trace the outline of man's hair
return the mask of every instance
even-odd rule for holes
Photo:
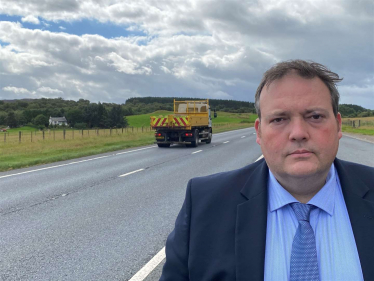
[[[324,65],[310,61],[298,60],[291,60],[289,61],[281,62],[275,65],[265,72],[263,76],[262,80],[256,92],[255,97],[255,107],[259,118],[261,118],[260,103],[260,95],[262,90],[265,86],[267,87],[274,81],[282,78],[289,73],[294,72],[301,77],[308,79],[312,79],[316,77],[320,78],[328,88],[330,92],[332,104],[333,112],[336,117],[338,113],[339,93],[336,87],[336,83],[342,81],[344,78],[339,78],[338,74],[335,73],[326,68]]]

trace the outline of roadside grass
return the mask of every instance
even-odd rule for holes
[[[42,133],[38,132],[31,143],[30,139],[31,133],[21,136],[28,139],[19,143],[17,139],[14,141],[3,142],[0,133],[0,171],[5,171],[37,165],[72,159],[114,151],[153,144],[155,141],[153,130],[142,131],[139,127],[133,130],[131,129],[123,130],[112,130],[112,135],[109,134],[109,130],[103,131],[97,137],[95,130],[85,131],[83,136],[76,131],[74,140],[72,137],[72,130],[69,130],[70,135],[64,140],[60,135],[58,139],[56,131],[56,140],[53,140],[53,134],[45,134],[45,141],[40,137]],[[221,123],[217,124],[213,124],[213,133],[216,133],[238,129],[247,128],[254,125],[251,123]],[[59,134],[62,134],[60,130]]]
[[[0,171],[5,171],[18,168],[27,167],[39,164],[43,164],[71,159],[108,152],[140,146],[149,145],[154,143],[154,131],[141,133],[131,132],[124,135],[104,136],[94,136],[89,138],[62,140],[55,141],[51,140],[23,143],[8,143],[0,146]]]
[[[367,117],[347,118],[342,118],[342,123],[343,123],[342,127],[342,131],[345,132],[358,134],[367,135],[374,135],[374,116],[370,116],[372,117]],[[351,126],[351,121],[355,121],[355,125],[356,127]],[[360,127],[358,127],[359,123],[359,119],[360,121]]]
[[[374,136],[374,127],[372,126],[362,126],[358,128],[354,128],[350,126],[346,125],[343,125],[342,127],[342,131],[344,132],[360,134],[365,135],[369,135]]]

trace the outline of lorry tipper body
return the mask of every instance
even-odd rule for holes
[[[184,144],[190,147],[194,147],[198,146],[199,141],[204,142],[208,144],[211,143],[212,137],[212,124],[211,113],[209,105],[209,100],[198,100],[178,101],[174,100],[174,113],[167,116],[151,116],[151,128],[155,130],[156,143],[160,147],[168,147],[172,144]],[[216,117],[216,113],[214,113],[214,117]]]

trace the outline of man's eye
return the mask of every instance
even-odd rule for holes
[[[278,123],[284,120],[283,118],[276,118],[271,121],[274,123]]]
[[[312,119],[317,120],[322,118],[322,116],[318,114],[315,114],[311,116]]]

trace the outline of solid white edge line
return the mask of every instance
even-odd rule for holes
[[[261,155],[255,162],[256,162],[263,158],[265,156]]]
[[[166,255],[165,254],[165,247],[163,247],[150,261],[133,276],[129,281],[141,281],[145,279],[161,262],[161,261],[165,259]]]
[[[18,173],[1,176],[0,175],[0,179],[14,176],[19,175],[35,172],[44,170],[56,168],[79,163],[90,161],[103,158],[110,157],[108,156],[100,156],[102,157],[98,157],[84,160],[71,162],[69,163],[59,165],[48,167],[32,170]],[[129,151],[123,152],[115,154],[115,155],[119,155],[133,152],[156,147],[157,146],[153,146],[145,148]],[[221,135],[229,133],[232,133],[232,131],[228,132],[218,133],[215,135]],[[239,130],[244,130],[252,128],[250,127],[250,128],[241,129]]]
[[[193,154],[198,153],[203,151],[204,150],[200,150],[190,153]]]
[[[129,151],[124,152],[116,153],[116,155],[119,155],[133,152],[143,150],[153,148],[157,146],[150,146],[152,147],[143,148],[130,151]]]
[[[226,144],[224,143],[229,143],[231,141],[226,141],[222,143]]]
[[[143,169],[138,169],[140,170],[136,170],[122,175],[118,176],[119,177],[124,177],[135,173],[145,170]]]
[[[0,179],[3,178],[30,173],[44,170],[56,168],[74,164],[86,162],[99,159],[105,158],[113,155],[108,155],[106,156],[97,157],[93,158],[79,161],[74,161],[69,163],[53,166],[37,169],[23,172],[12,174],[1,176],[0,175]],[[133,152],[146,149],[153,148],[157,146],[152,146],[150,147],[144,148],[130,151],[114,154],[117,155]]]

